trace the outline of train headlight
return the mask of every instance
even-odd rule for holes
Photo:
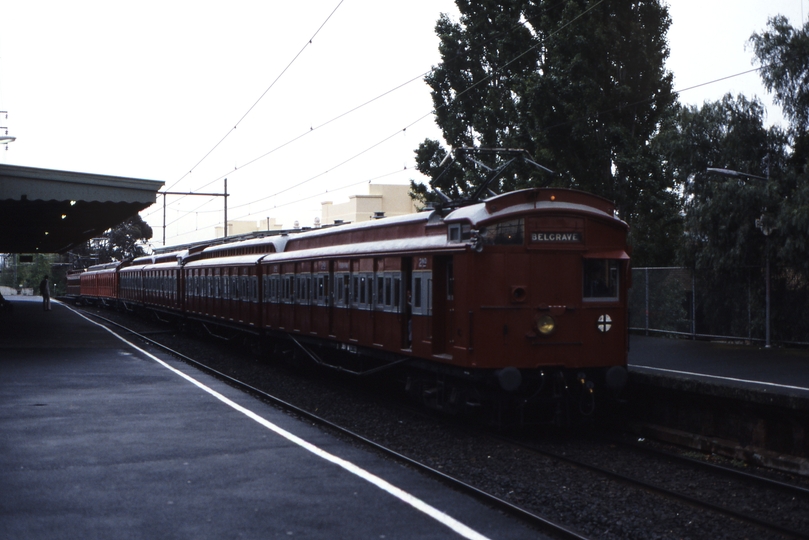
[[[556,326],[555,320],[549,315],[542,315],[537,318],[535,323],[536,329],[538,333],[544,336],[549,336],[555,332]]]

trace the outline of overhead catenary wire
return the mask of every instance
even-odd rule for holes
[[[306,48],[310,46],[315,38],[325,26],[342,4],[344,0],[340,0],[336,6],[312,36],[265,90],[226,134],[186,173],[169,187],[166,191],[170,191],[187,176],[216,150],[228,136],[236,130],[238,126],[251,112],[266,95],[289,69],[301,55]]]
[[[337,169],[379,146],[414,125],[435,114],[437,109],[433,109],[406,126],[383,138],[370,146],[333,166],[327,168],[322,172],[258,200],[233,207],[235,209],[242,208],[277,196],[300,187]],[[354,107],[266,152],[241,165],[237,169],[242,170],[288,145],[304,137],[313,131],[326,126],[407,85],[425,77],[431,70],[410,79],[383,93]],[[489,80],[502,70],[543,44],[540,42],[520,53],[484,78],[457,94],[456,98],[470,91]],[[673,91],[678,94],[704,86],[757,71],[761,68],[756,68],[703,83],[679,90]],[[545,39],[550,38],[586,15],[603,2],[602,0],[592,5],[549,35]],[[225,177],[234,171],[230,171],[199,188],[203,189]],[[587,118],[611,112],[607,110],[587,115]],[[655,99],[654,97],[633,103],[638,104]],[[583,119],[572,119],[564,123],[570,123],[584,120]],[[529,21],[521,21],[515,28],[525,24]],[[544,128],[551,129],[559,126],[555,125]],[[286,206],[293,203],[286,203],[279,206]],[[186,213],[195,213],[192,209]],[[211,201],[206,201],[199,208]],[[354,185],[366,183],[362,181]],[[182,219],[178,218],[173,223]],[[311,198],[307,196],[304,200]]]
[[[366,101],[359,105],[350,109],[327,121],[317,126],[311,128],[303,133],[263,154],[260,155],[241,165],[242,166],[237,166],[227,172],[222,174],[204,185],[195,189],[204,189],[228,176],[230,174],[237,170],[242,169],[262,159],[296,141],[314,132],[315,131],[332,123],[347,115],[352,113],[380,99],[385,96],[410,84],[416,81],[422,80],[433,70],[431,69],[416,76],[411,78],[406,81],[379,95],[371,99]],[[479,47],[482,47],[491,42],[494,41],[503,35],[508,33],[512,31],[516,28],[525,26],[531,19],[527,20],[523,20],[519,22],[514,24],[509,30],[501,32],[480,43],[475,44]],[[171,186],[173,187],[178,182],[185,178],[189,174],[206,158],[220,145],[231,132],[237,128],[234,127],[229,131],[223,139],[208,152],[202,160],[195,165],[192,169],[176,182]],[[604,1],[600,0],[599,2],[587,10],[588,11]],[[414,122],[409,125],[413,125],[424,118],[424,117],[418,119],[418,121]],[[247,113],[242,117],[242,121],[247,114]],[[321,27],[321,29],[325,25],[325,21]],[[432,112],[424,116],[429,116]],[[256,105],[254,104],[250,111]],[[150,212],[147,216],[152,215]],[[268,88],[265,94],[270,89]],[[565,27],[563,27],[558,30],[560,30]],[[309,43],[311,45],[311,39]],[[332,16],[330,14],[329,18]],[[318,28],[318,33],[320,30]],[[304,48],[307,46],[305,44]],[[301,52],[304,50],[302,48]],[[299,52],[298,56],[301,54]],[[257,100],[256,104],[259,102]],[[334,11],[336,11],[336,7]]]
[[[433,109],[405,126],[349,158],[316,175],[267,197],[261,200],[273,197],[302,186],[352,161],[394,137],[414,125],[435,114],[437,109]],[[515,62],[541,45],[541,41],[522,52],[482,79],[456,95],[456,99],[488,81],[499,72]],[[398,89],[424,77],[433,70],[429,70],[368,101],[341,114],[318,127],[322,127],[357,110]],[[242,170],[248,166],[257,162],[265,157],[314,131],[313,127],[308,131],[277,147],[241,165],[237,170]],[[605,0],[600,0],[548,35],[546,39],[552,37],[592,11]],[[224,178],[234,171],[230,171],[197,189],[203,189]],[[511,28],[523,26],[529,21],[522,21]]]

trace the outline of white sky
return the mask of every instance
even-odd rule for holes
[[[172,191],[223,192],[223,178],[228,177],[229,220],[274,218],[285,226],[311,225],[323,201],[343,202],[353,193],[363,193],[368,183],[405,183],[422,177],[414,170],[414,150],[425,137],[440,138],[432,118],[429,90],[420,77],[439,61],[434,26],[440,12],[456,13],[453,0],[311,0],[304,2],[257,0],[210,1],[204,0],[141,0],[137,2],[0,0],[0,108],[10,114],[1,122],[17,140],[0,152],[0,163],[160,180]],[[671,0],[670,58],[667,66],[675,75],[675,89],[680,90],[752,69],[752,52],[744,46],[750,35],[765,28],[768,16],[784,13],[796,27],[809,15],[809,0]],[[169,245],[209,238],[224,218],[222,197],[168,197],[166,238]],[[697,104],[720,98],[728,92],[760,97],[771,104],[755,72],[680,93],[681,102]],[[154,228],[153,245],[160,246],[162,235],[162,197],[156,205],[141,214]],[[325,123],[415,78],[413,82],[342,118]],[[770,122],[781,122],[780,111],[770,106]]]

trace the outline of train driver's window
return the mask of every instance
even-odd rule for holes
[[[584,259],[583,268],[583,296],[584,300],[596,300],[600,301],[611,300],[618,300],[619,292],[619,260],[607,259]]]
[[[522,218],[518,218],[482,227],[479,231],[479,235],[485,245],[521,245],[523,242],[523,235],[524,223]]]

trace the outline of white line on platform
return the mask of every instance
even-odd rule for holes
[[[630,365],[627,367],[652,370],[691,376],[704,377],[729,381],[769,386],[786,389],[809,391],[809,388],[760,381],[741,379],[723,376],[709,375],[710,374],[688,372],[676,370],[637,365]]]
[[[323,459],[341,467],[347,471],[374,485],[436,520],[463,537],[473,540],[488,540],[488,538],[423,501],[373,474],[350,462],[333,455],[281,428],[250,410],[236,403],[192,377],[173,367],[157,357],[130,342],[109,328],[89,318],[65,304],[66,307],[83,318],[109,332],[120,340],[198,387],[232,408],[293,443]]]

